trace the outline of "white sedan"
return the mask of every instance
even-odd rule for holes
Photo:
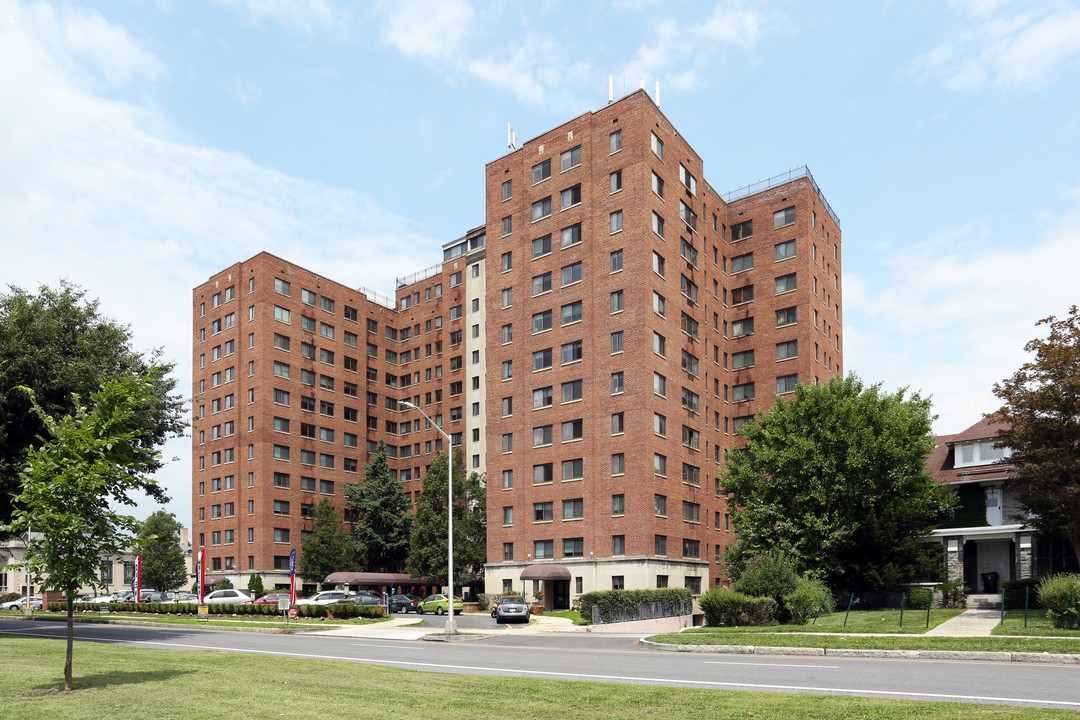
[[[24,608],[27,603],[27,599],[25,596],[0,604],[0,610],[16,610]],[[42,609],[43,605],[42,598],[39,596],[30,596],[30,604],[33,609]]]
[[[252,599],[246,590],[236,589],[222,589],[220,590],[215,590],[204,596],[203,604],[216,604],[235,603],[240,604],[249,602]]]
[[[298,599],[295,605],[328,605],[337,603],[345,599],[350,594],[344,591],[332,590],[334,591],[325,591],[319,592],[307,598]]]

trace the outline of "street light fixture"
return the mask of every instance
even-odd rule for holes
[[[454,619],[454,592],[453,569],[453,483],[452,478],[453,456],[453,445],[451,437],[439,426],[418,406],[408,401],[399,401],[398,406],[415,410],[425,417],[430,424],[447,440],[448,446],[448,505],[447,509],[448,517],[448,617],[445,628],[445,632],[447,636],[455,634],[456,626]]]

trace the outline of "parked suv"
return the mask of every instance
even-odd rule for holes
[[[246,603],[250,601],[251,597],[248,591],[239,589],[223,589],[221,590],[215,590],[204,596],[203,604]]]

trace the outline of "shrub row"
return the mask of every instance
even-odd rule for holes
[[[933,600],[933,591],[929,588],[912,588],[907,591],[906,598],[906,608],[916,610],[924,610],[929,608]]]
[[[693,600],[693,592],[687,588],[658,588],[654,589],[593,591],[580,596],[580,615],[586,623],[592,623],[593,607],[598,607],[601,620],[605,622],[612,622],[619,612],[634,614],[642,603],[659,603],[666,615],[676,615]]]
[[[752,597],[740,592],[720,587],[716,587],[701,595],[698,601],[705,615],[706,624],[710,626],[727,626],[766,625],[772,622],[778,609],[776,601],[768,597]]]
[[[331,614],[334,618],[376,618],[384,616],[384,608],[380,605],[335,604],[330,606],[318,605],[296,605],[299,617],[326,617]],[[193,603],[137,603],[120,602],[108,604],[109,612],[138,612],[150,614],[197,614],[199,606]],[[226,603],[208,605],[210,614],[217,615],[278,616],[282,613],[276,604],[254,605]],[[94,603],[74,603],[75,610],[81,612],[89,611],[97,612],[101,606]],[[51,602],[48,607],[49,611],[66,612],[66,602]]]
[[[1060,573],[1051,577],[1042,579],[1038,584],[1036,592],[1040,603],[1047,611],[1047,615],[1055,628],[1070,629],[1080,629],[1080,574]]]

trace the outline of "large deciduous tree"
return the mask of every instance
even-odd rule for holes
[[[734,527],[740,538],[730,555],[735,575],[742,565],[773,549],[786,553],[798,571],[814,575],[839,590],[887,590],[912,579],[918,571],[931,569],[936,562],[922,538],[937,525],[952,502],[949,496],[931,480],[924,461],[932,446],[930,401],[916,394],[882,392],[879,385],[867,387],[853,375],[821,385],[798,385],[793,399],[781,399],[753,423],[741,427],[746,447],[733,449],[719,480],[731,499]]]
[[[464,484],[464,494],[460,508],[461,540],[455,539],[455,565],[459,567],[462,577],[466,579],[482,576],[487,554],[486,476],[472,471]]]
[[[139,527],[136,548],[142,556],[142,567],[141,580],[142,586],[163,591],[172,591],[186,585],[189,576],[183,550],[180,545],[181,523],[176,520],[174,515],[163,510],[159,510],[148,517]]]
[[[409,513],[409,500],[402,483],[393,476],[387,462],[385,443],[380,440],[364,471],[364,478],[361,483],[345,485],[345,495],[349,506],[358,512],[358,522],[354,530],[357,552],[363,568],[370,572],[403,572],[409,549],[412,517]]]
[[[309,582],[320,583],[331,573],[352,570],[354,566],[354,546],[349,536],[344,529],[343,519],[330,499],[325,498],[315,507],[312,531],[303,541],[297,570],[300,577]]]
[[[34,394],[25,389],[32,410],[44,426],[45,439],[26,454],[20,492],[15,498],[13,521],[3,528],[10,532],[33,531],[24,561],[43,589],[64,591],[67,599],[67,648],[65,666],[65,690],[72,690],[73,622],[73,601],[80,586],[96,584],[102,556],[130,546],[137,523],[134,518],[117,512],[113,507],[136,504],[132,493],[148,490],[157,497],[165,497],[149,473],[161,465],[142,413],[152,399],[157,380],[127,376],[109,381],[84,405],[79,397],[72,398],[73,412],[62,417],[51,417],[34,399]]]
[[[416,509],[409,552],[406,562],[406,570],[412,577],[427,579],[443,584],[447,582],[448,539],[447,494],[447,453],[442,453],[433,460],[424,477],[423,486]],[[465,489],[465,471],[463,454],[459,451],[454,453],[453,480],[454,514],[454,545],[455,549],[454,568],[455,584],[469,573],[459,556],[458,549],[467,547],[466,537],[467,523],[463,522],[466,496]]]
[[[1024,349],[1035,357],[1024,364],[1009,378],[994,385],[994,393],[1004,404],[991,418],[1007,425],[999,434],[999,441],[1013,451],[1008,461],[1015,468],[1008,483],[1018,489],[1020,498],[1029,515],[1023,519],[1045,533],[1064,538],[1080,560],[1080,313],[1074,304],[1067,318],[1046,317],[1036,323],[1049,327],[1049,336],[1028,341]]]
[[[184,429],[182,399],[172,394],[176,381],[171,375],[174,365],[157,362],[157,352],[147,356],[132,349],[130,329],[100,315],[97,300],[87,300],[83,290],[62,280],[58,288],[40,286],[36,295],[11,285],[6,293],[0,293],[0,525],[11,518],[13,498],[18,494],[19,476],[28,452],[47,433],[44,421],[33,410],[29,395],[16,389],[21,386],[32,388],[35,400],[46,416],[59,417],[74,413],[73,394],[87,400],[108,380],[124,376],[139,376],[150,381],[150,392],[133,411],[132,419],[140,430],[127,441],[142,449],[151,449]],[[158,488],[149,484],[142,490],[160,499]],[[153,458],[146,471],[158,470],[162,461]]]

